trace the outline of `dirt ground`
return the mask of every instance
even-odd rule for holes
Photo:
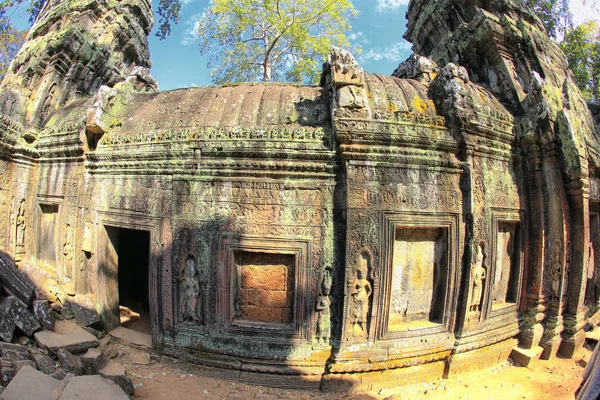
[[[161,363],[159,357],[113,341],[109,346],[113,347],[112,351],[116,360],[125,366],[135,387],[134,399],[147,400],[216,399],[238,400],[247,399],[292,399],[296,400],[333,399],[363,400],[372,399],[383,399],[396,394],[395,399],[526,399],[530,400],[543,399],[573,399],[585,367],[591,355],[590,348],[584,348],[572,359],[555,358],[549,361],[534,360],[529,367],[514,366],[509,362],[486,369],[464,374],[458,377],[365,393],[342,395],[307,391],[278,389],[244,384],[237,382],[194,375]]]

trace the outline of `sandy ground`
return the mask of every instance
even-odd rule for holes
[[[194,375],[160,363],[160,357],[112,341],[110,345],[116,360],[125,366],[133,382],[135,389],[135,399],[154,400],[204,399],[225,399],[229,400],[256,399],[291,399],[298,400],[331,399],[351,399],[355,400],[384,399],[392,395],[397,395],[396,399],[526,399],[573,399],[575,391],[579,385],[583,371],[591,354],[591,349],[584,348],[572,359],[555,358],[549,361],[534,360],[529,367],[513,366],[510,362],[487,369],[464,374],[458,377],[365,393],[343,395],[306,391],[277,389],[244,384],[237,382]]]

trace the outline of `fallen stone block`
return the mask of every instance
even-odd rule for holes
[[[7,342],[11,342],[15,329],[15,325],[13,320],[10,314],[3,310],[0,305],[0,340]]]
[[[48,300],[37,300],[33,302],[33,308],[34,314],[37,318],[42,327],[48,330],[54,330],[54,320],[50,312],[50,308]]]
[[[84,368],[84,373],[87,375],[93,375],[98,374],[98,371],[106,364],[106,360],[102,352],[99,349],[93,348],[88,350],[85,354],[81,356],[81,360]]]
[[[537,346],[531,349],[525,349],[518,347],[513,348],[510,354],[510,358],[514,363],[523,367],[527,367],[533,359],[539,359],[543,351],[543,347]]]
[[[44,373],[44,374],[51,375],[56,371],[56,365],[52,358],[45,354],[41,353],[32,353],[32,357],[35,363],[36,363],[37,369]]]
[[[2,357],[12,361],[11,362],[23,360],[31,360],[31,356],[27,347],[18,344],[8,343],[0,343],[0,353]]]
[[[71,378],[68,382],[59,400],[78,400],[92,398],[95,400],[129,400],[129,398],[120,387],[110,380],[101,377],[97,375],[91,376],[82,376]]]
[[[68,351],[61,347],[56,353],[60,364],[63,370],[72,373],[76,375],[83,375],[84,371],[83,363],[79,357],[74,355]]]
[[[16,297],[27,305],[30,304],[34,294],[34,285],[25,277],[19,272],[13,259],[6,253],[0,250],[0,284],[7,292]]]
[[[61,368],[57,368],[55,372],[51,374],[52,377],[58,380],[63,380],[67,377],[67,373]]]
[[[15,297],[13,296],[9,296],[4,299],[2,304],[0,307],[11,316],[16,327],[22,331],[26,336],[30,336],[41,327],[36,318],[28,309],[26,305]]]
[[[98,339],[78,326],[72,321],[56,321],[54,332],[46,330],[39,331],[34,334],[34,339],[38,345],[54,354],[61,348],[63,348],[72,353],[76,353],[83,352],[90,348],[98,347],[99,343]]]
[[[100,317],[96,311],[94,304],[91,299],[87,296],[81,295],[77,295],[73,297],[68,299],[68,305],[73,311],[75,319],[80,325],[85,326],[89,326],[94,325],[101,324],[101,320]]]
[[[99,375],[103,377],[111,380],[121,388],[126,394],[133,395],[134,393],[134,388],[130,378],[127,375],[125,368],[120,364],[114,361],[110,361],[102,368],[98,371]]]
[[[28,366],[34,369],[36,369],[36,365],[34,361],[30,360],[16,360],[18,361],[13,361],[13,367],[16,375],[23,367]]]
[[[57,398],[62,388],[61,382],[47,375],[28,366],[24,366],[5,389],[2,395],[2,400],[23,400],[27,399],[44,400],[52,400]]]
[[[4,357],[0,359],[0,384],[5,386],[9,384],[12,379],[14,378],[15,374],[12,362],[8,357]]]

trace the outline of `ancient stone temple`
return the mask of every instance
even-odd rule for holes
[[[150,68],[147,36],[154,20],[147,0],[52,0],[42,11],[0,87],[0,245],[38,285],[69,286],[74,293],[90,297],[107,331],[119,325],[120,304],[148,316],[153,346],[162,353],[206,366],[206,371],[226,377],[282,385],[321,387],[325,390],[439,378],[506,359],[511,352],[529,351],[537,356],[572,355],[583,343],[585,330],[600,321],[600,226],[600,149],[597,126],[570,73],[563,54],[547,36],[538,18],[516,1],[411,0],[406,35],[415,53],[390,76],[366,73],[348,52],[333,48],[318,87],[283,84],[247,84],[157,92]]]

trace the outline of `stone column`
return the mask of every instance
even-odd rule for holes
[[[527,162],[528,171],[527,190],[529,200],[528,207],[529,218],[527,230],[526,269],[524,290],[525,300],[524,325],[519,337],[520,347],[527,349],[538,347],[544,331],[542,324],[547,308],[547,300],[543,291],[544,259],[544,236],[545,226],[544,215],[545,211],[542,184],[542,162],[539,145],[534,141],[524,146],[529,156]]]

